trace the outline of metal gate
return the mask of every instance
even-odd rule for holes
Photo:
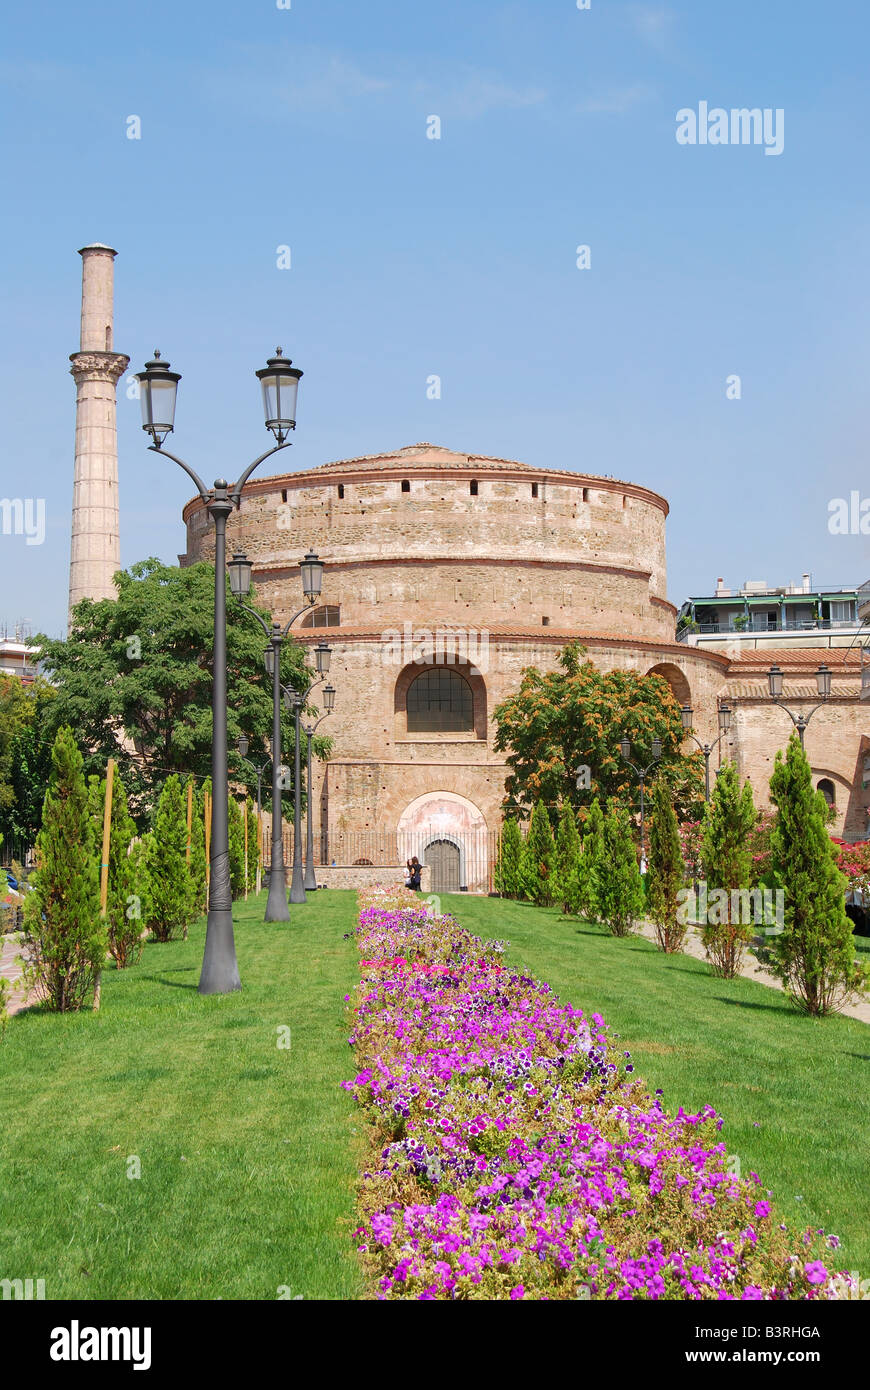
[[[431,875],[430,892],[435,893],[454,893],[460,891],[460,851],[457,845],[448,840],[438,839],[429,843],[424,849],[424,862],[431,867]]]

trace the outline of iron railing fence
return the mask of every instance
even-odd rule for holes
[[[364,830],[358,831],[335,829],[322,830],[314,836],[314,867],[373,867],[393,871],[393,876],[399,881],[409,859],[415,856],[423,863],[427,863],[427,851],[436,845],[453,847],[457,853],[439,854],[439,873],[453,875],[455,863],[456,888],[476,892],[493,892],[493,875],[499,847],[500,831],[482,828],[462,831],[446,830],[436,824],[407,831]],[[282,828],[285,864],[291,868],[293,861],[293,824],[283,823]],[[262,856],[264,868],[267,872],[271,863],[271,833],[268,816],[264,814]],[[442,881],[440,891],[450,891]],[[305,836],[303,831],[303,861],[305,853]],[[445,869],[445,856],[449,862]]]

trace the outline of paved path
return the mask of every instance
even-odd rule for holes
[[[22,948],[20,944],[4,936],[0,940],[2,944],[0,951],[0,977],[5,977],[12,986],[7,1004],[7,1011],[10,1016],[24,1008],[28,1002],[24,989],[17,983],[20,979],[22,972],[22,967],[19,960]]]
[[[781,984],[769,971],[762,967],[752,955],[747,953],[741,975],[781,991]],[[683,948],[685,953],[702,960],[707,960],[703,944],[696,929],[690,926]],[[870,1024],[870,999],[865,997],[859,1004],[841,1006],[840,1013]],[[645,920],[640,925],[641,934],[653,941],[656,940],[654,924],[649,920]]]

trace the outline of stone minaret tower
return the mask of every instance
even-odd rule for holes
[[[116,252],[108,246],[94,243],[79,250],[83,260],[80,350],[70,356],[77,391],[75,455],[69,595],[69,610],[84,597],[96,599],[116,596],[112,578],[120,566],[117,435],[116,430],[116,384],[130,362],[127,356],[113,352],[113,265]]]

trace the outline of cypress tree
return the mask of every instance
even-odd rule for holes
[[[139,961],[144,946],[140,896],[136,886],[136,865],[129,855],[137,828],[129,814],[126,792],[117,767],[113,773],[108,859],[107,906],[105,920],[108,937],[108,949],[120,970]],[[103,821],[107,779],[91,778],[91,810],[98,855],[102,850]]]
[[[194,898],[193,917],[202,915],[207,911],[206,892],[206,871],[204,817],[204,799],[202,789],[198,789],[194,786],[190,842],[190,855],[188,867],[193,886]],[[186,819],[187,793],[185,789],[184,803]]]
[[[649,850],[649,905],[660,949],[667,953],[679,952],[687,932],[687,923],[679,921],[680,900],[678,896],[683,886],[684,868],[678,825],[668,784],[663,777],[658,777],[654,783],[652,797]]]
[[[245,812],[247,820],[248,850],[247,859],[248,891],[252,893],[255,889],[259,864],[259,845],[256,806],[252,799],[248,797],[245,804]]]
[[[228,820],[231,894],[234,900],[244,895],[245,879],[244,822],[242,804],[232,795],[229,799]]]
[[[868,972],[856,960],[852,923],[845,911],[845,878],[836,865],[836,850],[825,828],[827,809],[823,796],[812,788],[812,772],[797,735],[792,735],[785,758],[778,751],[770,785],[771,797],[777,809],[771,836],[772,863],[778,887],[783,888],[783,930],[766,937],[765,944],[754,952],[777,975],[791,1001],[810,1015],[826,1015],[865,991]]]
[[[37,868],[31,879],[34,891],[27,895],[25,910],[26,951],[29,958],[25,981],[57,1012],[79,1010],[91,999],[107,953],[107,932],[100,914],[99,861],[82,759],[70,728],[66,725],[59,730],[52,749],[52,771],[44,803],[41,828],[36,843]]]
[[[145,857],[149,881],[149,914],[147,925],[156,940],[167,943],[177,931],[186,930],[196,911],[194,883],[186,862],[187,831],[186,826],[186,802],[178,775],[172,773],[162,789],[152,831],[147,835]]]
[[[498,855],[494,871],[494,883],[496,891],[505,897],[516,898],[521,895],[522,867],[524,844],[522,833],[516,821],[512,818],[507,818],[503,824],[500,838]]]
[[[575,876],[571,886],[571,909],[587,920],[598,921],[600,916],[599,893],[604,849],[603,834],[604,818],[600,802],[597,798],[592,802],[588,816],[583,824],[581,851],[577,862]]]
[[[603,827],[603,847],[598,886],[600,917],[614,936],[625,937],[634,931],[636,921],[643,914],[644,902],[643,886],[636,855],[628,810],[611,797]]]
[[[524,893],[536,904],[545,906],[553,902],[553,872],[555,860],[555,847],[548,812],[543,802],[538,801],[533,809],[529,830],[525,843],[522,866]]]
[[[741,970],[746,947],[753,935],[753,923],[742,919],[752,915],[742,907],[749,903],[748,892],[752,878],[751,838],[757,819],[750,785],[746,781],[741,792],[735,764],[725,762],[719,772],[711,799],[705,813],[701,852],[706,881],[708,905],[705,919],[700,925],[701,937],[714,973],[724,978],[734,978]]]
[[[554,869],[553,874],[553,893],[555,901],[561,902],[563,914],[571,911],[573,891],[580,854],[580,838],[577,826],[576,814],[572,805],[568,801],[562,803],[555,841]]]

